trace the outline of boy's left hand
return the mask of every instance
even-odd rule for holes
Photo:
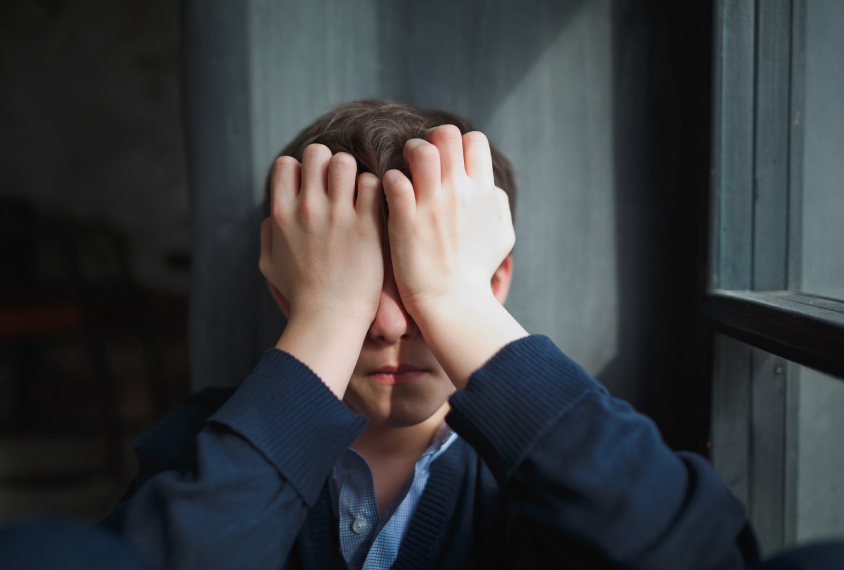
[[[433,353],[458,388],[462,387],[470,375],[508,342],[528,334],[494,297],[490,283],[492,276],[513,247],[515,239],[507,195],[494,185],[491,155],[486,137],[477,131],[461,135],[456,126],[444,125],[427,132],[426,140],[412,139],[406,143],[404,153],[414,182],[395,169],[383,176],[384,189],[390,211],[388,229],[393,270],[404,307],[415,320]]]
[[[491,294],[490,279],[514,245],[515,239],[507,195],[494,184],[491,155],[487,138],[480,131],[463,134],[453,125],[444,125],[428,131],[427,140],[412,139],[405,144],[404,154],[412,175],[413,183],[398,170],[389,171],[383,178],[390,214],[388,229],[393,267],[402,301],[407,311],[415,317],[429,305],[447,298],[487,296]]]

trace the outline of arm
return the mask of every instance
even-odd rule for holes
[[[332,154],[324,145],[310,145],[304,152],[302,164],[290,157],[277,158],[271,174],[272,214],[262,225],[260,269],[290,316],[276,349],[268,351],[248,379],[211,418],[196,438],[196,460],[187,468],[165,469],[140,485],[135,496],[121,506],[118,520],[124,537],[150,556],[157,563],[168,568],[282,568],[309,506],[313,505],[335,461],[364,428],[365,419],[353,415],[341,402],[364,338],[378,306],[383,279],[383,260],[380,232],[380,183],[371,173],[356,178],[356,161],[346,153]]]
[[[742,568],[758,558],[742,504],[731,495],[709,464],[697,454],[674,453],[666,447],[653,423],[624,402],[610,397],[603,388],[555,347],[548,337],[533,336],[509,344],[473,375],[467,386],[452,397],[449,424],[478,450],[508,496],[518,504],[521,518],[559,559],[591,555],[588,550],[578,553],[571,541],[586,543],[608,558],[631,568]]]
[[[313,505],[335,461],[362,430],[366,420],[351,413],[308,368],[286,353],[273,349],[267,352],[244,384],[208,421],[196,438],[195,460],[184,463],[184,456],[169,458],[169,452],[183,452],[181,444],[161,432],[158,445],[169,443],[173,447],[153,449],[142,442],[138,449],[142,472],[150,467],[146,463],[170,463],[169,467],[140,482],[136,494],[121,505],[107,523],[119,527],[122,535],[162,568],[282,568],[309,507]]]
[[[746,524],[743,510],[707,463],[697,456],[674,453],[664,445],[652,422],[612,397],[546,339],[528,335],[491,293],[488,281],[515,242],[507,202],[493,184],[487,140],[477,132],[461,136],[455,127],[445,126],[429,131],[425,140],[409,141],[404,149],[414,183],[395,170],[383,178],[391,213],[389,228],[393,265],[402,299],[433,352],[459,390],[451,399],[450,424],[480,453],[518,509],[519,517],[563,561],[573,540],[618,563],[639,568],[741,568],[746,560],[738,542]]]

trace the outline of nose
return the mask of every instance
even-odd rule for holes
[[[379,306],[374,320],[369,329],[368,338],[373,341],[380,344],[393,344],[404,338],[414,337],[418,332],[417,325],[403,307],[391,266],[386,262],[384,284],[382,289]]]

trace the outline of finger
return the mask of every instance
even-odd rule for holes
[[[295,158],[288,156],[280,156],[274,162],[271,170],[270,179],[270,197],[271,201],[270,210],[271,214],[275,217],[279,215],[284,208],[285,203],[288,203],[294,199],[299,192],[301,176],[301,165]]]
[[[386,198],[391,218],[395,217],[402,220],[410,218],[415,214],[416,208],[416,199],[413,185],[407,177],[401,172],[397,170],[390,170],[383,176],[383,188]]]
[[[307,146],[303,152],[302,163],[302,180],[300,197],[325,195],[327,191],[327,180],[329,164],[332,157],[331,151],[325,145],[317,144],[312,144]]]
[[[460,130],[455,125],[442,125],[432,129],[428,130],[425,135],[425,139],[436,147],[439,151],[441,167],[441,175],[445,178],[456,174],[461,175],[466,172],[464,165],[463,146],[461,134]]]
[[[356,211],[360,214],[370,215],[375,220],[380,221],[383,192],[382,194],[381,182],[374,174],[366,172],[359,175],[357,182],[357,199],[355,205]]]
[[[462,143],[466,174],[474,180],[480,183],[485,187],[490,187],[494,185],[493,167],[489,143],[487,138],[482,132],[474,131],[465,134],[462,138]]]
[[[353,156],[344,152],[339,152],[331,157],[328,167],[328,195],[332,203],[346,205],[354,208],[354,202],[355,180],[357,169],[357,162]]]
[[[412,185],[416,195],[417,202],[427,196],[436,194],[441,189],[441,176],[439,152],[435,146],[421,139],[410,139],[405,144],[403,153],[410,170],[413,181]]]

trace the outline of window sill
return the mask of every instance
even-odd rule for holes
[[[817,297],[791,291],[738,291],[714,290],[704,299],[703,314],[710,318],[715,328],[738,339],[801,364],[844,379],[844,302]]]

